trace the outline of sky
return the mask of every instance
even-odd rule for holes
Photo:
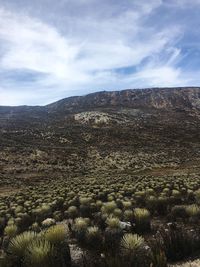
[[[0,0],[0,105],[44,105],[72,95],[82,95],[97,91],[114,90],[154,87],[167,87],[200,86],[200,0],[56,0]]]

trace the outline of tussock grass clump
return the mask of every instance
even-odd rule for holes
[[[108,226],[108,228],[113,229],[119,229],[120,227],[120,223],[119,218],[115,217],[110,216],[112,217],[108,217],[106,221],[106,222]]]
[[[134,219],[134,212],[131,210],[127,209],[126,211],[125,209],[123,216],[124,214],[124,219],[125,221],[132,222]]]
[[[121,249],[123,253],[123,254],[127,255],[128,254],[133,254],[139,249],[143,247],[145,243],[144,238],[136,234],[125,234],[122,239],[121,242]]]
[[[32,241],[37,237],[36,233],[31,231],[27,231],[15,237],[10,241],[8,249],[11,254],[19,257],[23,257],[26,249],[30,243]]]
[[[188,256],[192,255],[199,248],[200,240],[199,236],[195,232],[187,231],[183,228],[179,227],[175,224],[171,224],[168,228],[164,229],[164,228],[160,229],[160,230],[157,236],[158,240],[160,239],[160,243],[162,244],[163,251],[165,252],[167,259],[171,261],[175,261],[182,260]]]
[[[76,218],[75,221],[74,227],[75,231],[79,232],[80,231],[84,231],[86,230],[88,226],[88,222],[85,218],[79,217],[80,218]]]
[[[36,267],[49,267],[54,265],[52,265],[53,263],[54,251],[53,247],[50,242],[44,239],[36,239],[32,241],[28,246],[25,253],[25,261],[27,265],[27,266]]]
[[[72,219],[76,218],[76,217],[78,214],[78,210],[76,206],[70,206],[67,211],[70,219],[71,217]]]
[[[111,202],[104,203],[101,210],[102,210],[103,213],[109,214],[113,213],[113,212],[117,207],[116,203],[113,201],[109,201]]]
[[[150,256],[151,260],[151,266],[154,267],[166,267],[168,266],[167,262],[167,258],[165,254],[161,240],[158,238],[156,239],[152,239],[149,243],[151,250]]]
[[[7,225],[4,230],[4,234],[10,238],[12,238],[17,235],[18,230],[17,226],[14,224],[10,224],[12,225]]]
[[[86,242],[86,234],[87,228],[89,224],[89,221],[85,218],[80,217],[75,219],[74,228],[74,233],[76,238],[79,243],[79,244],[84,246]]]
[[[195,199],[198,205],[199,203],[200,205],[200,189],[198,189],[198,190],[194,192]]]
[[[121,246],[120,244],[123,260],[124,265],[129,266],[139,267],[140,266],[149,266],[150,260],[149,256],[150,254],[150,249],[146,244],[144,238],[136,234],[125,234],[122,239],[121,242]]]
[[[186,206],[185,210],[187,215],[190,217],[191,222],[195,222],[199,220],[200,216],[200,207],[195,204],[187,206]]]
[[[119,220],[122,216],[122,210],[118,208],[116,208],[115,210],[114,208],[113,215],[113,216],[119,218]]]
[[[95,226],[91,226],[87,228],[86,235],[86,242],[88,247],[92,250],[97,250],[101,248],[102,247],[102,243],[103,239],[102,238],[102,234],[99,229],[99,228]]]
[[[51,226],[45,233],[45,239],[49,241],[49,242],[53,244],[57,244],[62,242],[65,241],[66,238],[68,233],[68,229],[65,225],[61,224],[57,224],[59,225]]]
[[[146,209],[136,208],[134,211],[134,215],[136,227],[136,231],[141,232],[145,232],[150,230],[150,212]]]

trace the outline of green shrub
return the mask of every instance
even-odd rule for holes
[[[68,211],[69,218],[75,219],[76,218],[78,214],[78,210],[76,206],[73,206],[69,207],[67,211]]]
[[[124,214],[124,220],[128,222],[132,222],[134,219],[134,212],[131,210],[127,209],[126,211],[125,209],[123,216]]]
[[[11,254],[16,256],[19,257],[23,257],[26,249],[27,247],[36,237],[37,236],[35,232],[27,231],[11,239],[8,249]]]
[[[85,218],[79,217],[80,218],[76,218],[75,221],[74,227],[75,231],[79,232],[80,231],[84,231],[86,230],[88,226],[88,222]]]
[[[36,239],[32,241],[28,246],[25,253],[25,260],[27,267],[29,266],[34,267],[48,267],[53,266],[53,262],[54,256],[53,245],[52,247],[51,243],[46,240],[42,239]]]
[[[86,234],[87,228],[89,224],[87,219],[80,217],[75,219],[74,228],[75,236],[77,239],[77,241],[81,244],[79,245],[84,245],[86,241]]]
[[[146,245],[143,237],[139,236],[136,234],[125,234],[122,239],[121,242],[122,261],[125,267],[126,266],[134,267],[145,266],[149,266],[149,258],[150,248]]]
[[[164,228],[160,230],[157,236],[158,239],[161,238],[160,241],[162,243],[163,249],[165,253],[168,260],[173,261],[183,260],[183,259],[192,254],[193,254],[199,245],[199,238],[196,238],[196,236],[193,232],[189,232],[185,230],[185,229],[181,227],[177,227],[175,224],[171,224],[169,228],[164,229]]]
[[[99,250],[102,246],[102,235],[98,227],[94,226],[90,226],[92,227],[88,227],[86,233],[86,239],[87,247],[92,250]]]
[[[53,244],[57,244],[62,242],[67,238],[68,230],[67,226],[66,226],[62,224],[57,224],[59,225],[51,226],[45,233],[45,239],[49,241],[49,242]]]
[[[134,216],[135,220],[136,230],[138,232],[145,232],[150,230],[150,212],[146,209],[136,208],[134,211]]]
[[[120,222],[118,218],[116,217],[111,217],[113,216],[109,217],[108,217],[106,221],[107,224],[110,229],[119,229],[120,227]]]
[[[198,190],[194,192],[195,199],[198,205],[199,203],[200,205],[200,189],[198,189]]]
[[[117,207],[116,203],[113,201],[105,203],[104,203],[101,210],[102,210],[103,213],[109,214],[113,213],[113,212]]]
[[[113,215],[114,216],[118,218],[121,218],[122,216],[122,210],[118,208],[116,208],[115,210],[114,208]]]
[[[70,249],[69,247],[67,238],[68,234],[68,228],[67,226],[62,224],[58,224],[58,225],[51,226],[45,233],[44,236],[47,241],[54,246],[54,258],[55,256],[54,266],[63,266],[62,264],[64,264],[64,266],[71,266],[71,260]]]
[[[145,243],[144,238],[136,234],[133,234],[129,233],[124,235],[121,241],[121,249],[124,255],[131,255],[135,253],[135,252],[141,248],[143,248]]]
[[[105,231],[104,242],[104,250],[106,255],[110,257],[114,257],[118,254],[120,246],[120,241],[123,233],[121,229],[117,227],[107,227]]]
[[[14,238],[12,237],[16,236],[18,229],[16,225],[13,224],[11,225],[6,226],[4,230],[4,234],[10,238]]]
[[[162,241],[158,239],[154,239],[150,241],[151,253],[151,266],[154,267],[167,267],[167,258],[164,251],[163,246],[161,242]]]
[[[200,209],[197,205],[193,204],[193,205],[186,206],[186,213],[190,218],[191,222],[197,222],[199,220],[200,216]]]

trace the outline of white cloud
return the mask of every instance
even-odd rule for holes
[[[163,85],[164,84],[168,86],[180,86],[183,84],[183,80],[180,77],[181,72],[180,69],[175,69],[171,67],[165,66],[160,66],[162,67],[149,68],[145,68],[141,71],[137,73],[137,74],[133,76],[133,80],[144,81],[142,82],[148,84],[151,86],[157,86],[162,87]],[[186,82],[185,80],[184,83]]]
[[[182,8],[191,8],[195,5],[198,5],[196,6],[200,5],[200,0],[166,0],[162,1],[167,5],[170,6]]]
[[[165,86],[176,85],[189,82],[182,75],[181,69],[174,67],[181,55],[181,49],[176,47],[175,42],[180,35],[180,29],[176,26],[169,29],[161,28],[158,33],[152,26],[144,25],[145,19],[162,4],[162,0],[153,0],[139,5],[137,0],[129,3],[129,7],[121,10],[118,6],[113,14],[113,4],[105,6],[107,2],[102,1],[102,8],[92,10],[88,14],[85,10],[83,17],[81,13],[71,16],[68,12],[63,20],[63,27],[58,27],[26,14],[7,10],[3,6],[0,10],[0,42],[3,48],[0,52],[0,68],[5,72],[29,70],[43,74],[36,81],[28,83],[12,81],[5,81],[0,91],[0,104],[23,104],[28,103],[41,104],[78,92],[84,93],[92,90],[105,89],[121,89],[127,87]],[[119,74],[116,68],[135,67],[137,71],[128,75]],[[63,5],[72,3],[72,0],[62,1]],[[99,1],[91,0],[94,5],[99,5]],[[84,5],[85,0],[80,3]]]

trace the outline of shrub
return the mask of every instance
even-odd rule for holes
[[[165,253],[168,260],[175,261],[181,260],[188,256],[189,256],[196,250],[199,245],[199,238],[195,238],[197,237],[191,232],[186,231],[185,229],[181,227],[177,227],[176,224],[171,224],[170,227],[165,229],[163,228],[160,230],[157,236],[158,239],[161,238],[160,241],[162,243],[163,249]]]
[[[134,212],[132,210],[128,210],[128,209],[124,211],[124,219],[125,221],[132,222],[134,218]]]
[[[169,202],[169,198],[165,196],[160,196],[159,198],[158,196],[157,203],[157,211],[159,215],[165,215],[167,213],[167,209]]]
[[[196,202],[198,203],[196,204],[200,204],[200,189],[198,189],[198,190],[194,192]]]
[[[126,209],[130,209],[132,207],[132,203],[129,201],[123,201],[122,204],[125,210]]]
[[[193,205],[186,206],[186,213],[190,218],[191,222],[197,222],[200,216],[200,209],[197,205],[193,204]]]
[[[80,231],[84,231],[86,230],[88,226],[88,222],[85,218],[79,217],[80,218],[76,218],[75,221],[74,227],[75,231],[79,232]]]
[[[80,244],[83,245],[85,244],[86,236],[86,231],[89,223],[88,222],[85,218],[80,217],[75,219],[74,230],[75,232],[75,236]]]
[[[116,203],[113,201],[105,203],[104,203],[102,207],[102,212],[107,214],[111,214],[117,207]]]
[[[106,221],[107,224],[110,229],[119,229],[120,227],[120,222],[118,218],[114,217],[108,217]]]
[[[67,235],[68,231],[68,230],[67,226],[65,226],[62,224],[57,224],[59,225],[51,226],[45,233],[45,239],[49,241],[50,243],[54,244],[58,244],[66,240]]]
[[[77,217],[78,213],[78,210],[76,206],[70,206],[67,211],[68,211],[68,213],[69,217],[73,219]]]
[[[92,227],[88,227],[86,233],[86,241],[88,248],[90,248],[92,250],[99,250],[101,248],[102,244],[102,235],[98,227],[94,226],[90,226]]]
[[[146,245],[143,237],[139,236],[136,234],[125,234],[122,239],[121,242],[122,261],[125,267],[126,266],[134,267],[145,266],[149,266],[149,254],[150,248],[147,246]]]
[[[12,237],[16,236],[18,229],[16,225],[13,224],[11,225],[6,226],[4,230],[4,234],[8,236],[10,238],[14,238]]]
[[[143,209],[137,208],[134,210],[134,215],[136,227],[136,231],[139,232],[145,232],[150,230],[150,213],[147,209]]]
[[[110,256],[114,257],[114,256],[118,255],[118,253],[120,246],[120,242],[122,235],[122,230],[119,228],[114,227],[114,228],[107,227],[105,231],[104,246],[104,250],[106,254],[106,255],[110,257]]]
[[[167,267],[167,259],[164,251],[162,245],[161,241],[158,239],[154,239],[150,241],[151,253],[151,266],[154,267]]]
[[[147,208],[152,212],[155,212],[157,208],[158,200],[155,196],[149,195],[151,196],[147,196],[146,201],[145,200]]]
[[[54,257],[53,252],[53,247],[49,241],[42,239],[35,239],[29,244],[25,253],[25,261],[27,266],[36,267],[48,267],[53,266],[53,262],[52,262]]]
[[[30,229],[35,232],[39,232],[40,230],[39,224],[36,222],[35,222],[31,225]]]
[[[136,234],[125,234],[122,239],[121,242],[121,249],[124,255],[134,254],[137,250],[143,247],[145,243],[144,238]]]
[[[54,247],[54,256],[56,260],[54,262],[54,266],[63,266],[62,263],[65,266],[71,266],[71,259],[70,250],[67,239],[68,231],[67,225],[59,224],[58,225],[52,226],[46,231],[44,236],[46,240],[50,242]]]
[[[116,208],[115,210],[114,208],[113,214],[115,217],[120,218],[121,218],[122,214],[122,210],[118,208]]]
[[[36,233],[31,231],[28,231],[23,233],[19,235],[18,235],[12,239],[11,240],[8,247],[9,251],[12,255],[16,255],[18,257],[23,257],[26,249],[27,247],[30,243],[32,241],[36,238]]]
[[[19,266],[19,267],[23,266],[26,251],[29,244],[36,238],[36,234],[35,232],[27,231],[11,239],[6,250],[7,251],[8,261],[9,262],[13,263],[12,264],[11,266]]]
[[[90,198],[85,197],[81,197],[79,200],[81,205],[86,205],[84,206],[89,205],[90,205],[90,203],[92,199]]]
[[[46,228],[56,224],[56,223],[55,219],[51,218],[49,218],[45,219],[44,222],[43,220],[41,224],[42,226],[42,227]]]

